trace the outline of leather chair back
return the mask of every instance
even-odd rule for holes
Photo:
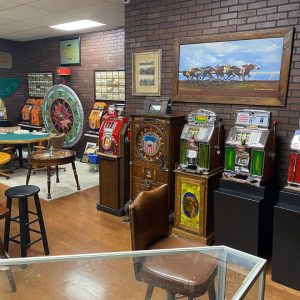
[[[168,199],[168,188],[167,183],[150,191],[145,191],[141,192],[130,206],[129,211],[131,231],[132,250],[146,250],[151,245],[161,239],[169,236]]]
[[[51,136],[50,140],[49,141],[47,149],[48,148],[50,149],[52,147],[56,150],[58,150],[62,148],[64,143],[65,137],[65,133],[61,133],[63,134]]]

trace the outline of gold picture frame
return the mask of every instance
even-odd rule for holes
[[[149,96],[160,96],[161,90],[161,72],[162,50],[160,49],[142,52],[138,52],[132,53],[132,95]]]

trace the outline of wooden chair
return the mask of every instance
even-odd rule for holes
[[[192,254],[180,255],[176,256],[172,255],[167,255],[162,258],[153,256],[145,257],[141,259],[138,258],[134,260],[134,267],[136,279],[144,282],[148,284],[148,288],[144,299],[151,299],[152,293],[155,286],[167,290],[168,300],[174,300],[176,295],[182,295],[191,299],[201,296],[207,292],[210,300],[216,300],[214,281],[217,271],[217,264],[216,259],[205,254],[198,253]],[[169,234],[168,201],[168,190],[167,185],[163,185],[150,191],[141,192],[130,206],[129,211],[132,245],[132,250],[144,250],[195,247],[200,247],[195,243]]]
[[[5,266],[4,269],[7,275],[7,277],[9,281],[11,289],[14,292],[16,292],[16,287],[15,283],[11,270],[9,266]],[[0,220],[5,219],[10,217],[10,211],[1,204],[0,205]],[[0,238],[0,255],[1,259],[5,259],[9,257],[7,253],[4,248],[1,237]]]
[[[10,154],[4,152],[0,152],[0,166],[7,164],[9,161],[10,163],[11,158]],[[11,177],[5,172],[8,170],[4,170],[0,171],[0,176],[3,176],[7,178],[5,179],[9,179]]]

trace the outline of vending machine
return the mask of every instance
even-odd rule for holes
[[[96,102],[93,106],[93,108],[89,116],[89,126],[90,130],[97,132],[99,131],[101,125],[101,121],[102,122],[107,110],[107,106],[105,103],[101,102]]]
[[[97,206],[98,209],[120,216],[124,214],[124,206],[129,198],[129,121],[127,117],[123,116],[123,111],[117,110],[114,105],[110,105],[107,113],[104,118],[99,131],[99,153],[100,157],[99,174],[99,181],[100,195],[99,202]]]
[[[241,180],[256,184],[263,184],[272,178],[274,171],[274,163],[276,142],[275,123],[273,123],[273,129],[270,125],[271,112],[260,110],[250,110],[246,109],[237,111],[236,115],[235,126],[231,128],[226,143],[225,165],[224,170],[224,177],[228,178]]]
[[[224,130],[219,117],[214,112],[202,109],[189,113],[187,120],[180,137],[180,161],[179,165],[175,171],[175,219],[173,233],[188,239],[194,240],[204,245],[212,244],[214,237],[213,193],[217,186],[223,170],[223,150]]]
[[[221,124],[221,118],[218,118],[214,112],[203,109],[196,110],[188,115],[188,121],[185,125],[180,138],[180,169],[190,172],[199,173],[207,173],[223,166],[223,146],[224,130]]]

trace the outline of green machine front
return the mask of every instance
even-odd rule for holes
[[[275,127],[270,130],[270,122],[271,112],[260,110],[238,110],[236,116],[235,126],[231,128],[226,143],[224,173],[224,177],[233,179],[244,180],[253,183],[257,183],[261,184],[269,180],[273,175],[274,160],[275,154]]]
[[[223,139],[223,127],[221,124],[221,119],[218,118],[214,112],[202,109],[192,112],[188,116],[188,121],[185,125],[180,138],[180,169],[186,171],[199,174],[206,173],[222,168],[223,154],[221,143]]]

